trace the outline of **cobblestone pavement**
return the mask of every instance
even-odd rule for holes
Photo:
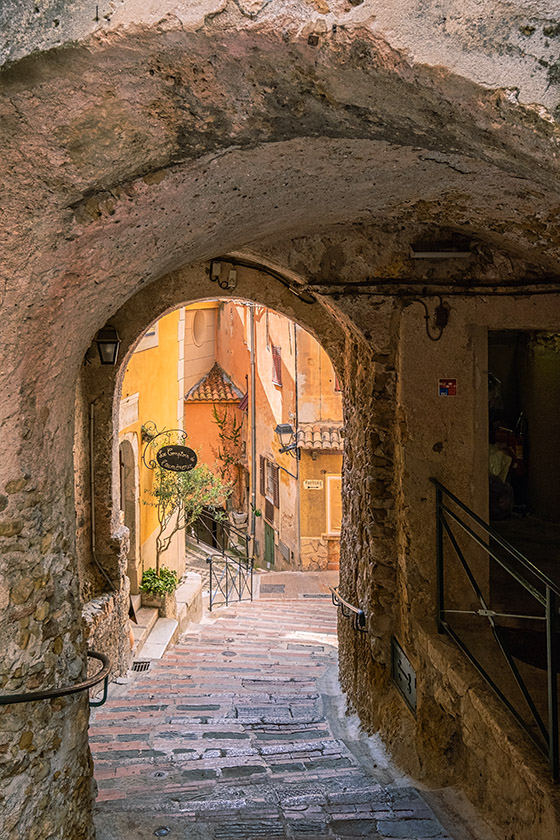
[[[336,678],[336,611],[327,600],[299,599],[248,602],[223,611],[191,629],[175,647],[145,673],[134,674],[128,684],[112,685],[108,703],[92,713],[90,740],[99,792],[96,810],[97,840],[141,840],[166,835],[172,840],[255,840],[259,838],[371,838],[450,839],[426,803],[412,787],[397,781],[369,754],[366,762],[355,748],[370,738],[357,734],[355,744],[341,724],[344,706]]]

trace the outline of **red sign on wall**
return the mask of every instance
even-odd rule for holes
[[[438,391],[439,396],[457,396],[457,379],[453,378],[439,378]]]

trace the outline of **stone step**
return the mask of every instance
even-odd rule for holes
[[[131,601],[134,609],[136,613],[140,610],[141,606],[141,594],[137,594],[135,595],[131,595]]]
[[[161,659],[163,655],[169,646],[177,641],[179,630],[179,624],[177,620],[169,618],[158,618],[142,648],[142,659]]]
[[[134,639],[133,656],[135,659],[140,654],[149,636],[151,631],[158,619],[158,610],[154,608],[140,607],[136,610],[137,624],[132,623]]]
[[[179,624],[179,632],[183,632],[190,623],[199,621],[202,616],[203,609],[202,600],[202,592],[203,586],[201,574],[188,572],[183,582],[176,590],[177,613],[177,617]]]

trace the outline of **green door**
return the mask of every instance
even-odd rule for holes
[[[264,526],[265,530],[264,533],[265,541],[264,560],[267,565],[274,565],[275,551],[275,543],[274,539],[275,535],[274,529],[265,520]]]

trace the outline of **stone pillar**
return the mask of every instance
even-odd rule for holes
[[[4,344],[2,419],[2,457],[0,464],[0,694],[6,694],[67,686],[82,680],[86,673],[86,650],[83,635],[74,543],[74,518],[72,455],[73,433],[73,391],[70,379],[42,368],[40,354],[10,358]],[[0,707],[0,837],[33,840],[56,840],[65,836],[74,840],[91,840],[94,835],[91,818],[92,770],[87,738],[88,716],[87,692],[70,697]]]
[[[93,346],[88,352],[88,359],[92,362],[84,370],[81,397],[85,404],[82,413],[87,415],[88,474],[93,469],[93,498],[86,506],[91,513],[91,502],[93,503],[94,541],[79,559],[82,577],[87,576],[90,582],[89,590],[93,596],[85,605],[83,613],[89,646],[109,656],[112,664],[111,676],[125,674],[130,662],[129,626],[128,617],[130,584],[126,573],[129,549],[129,531],[118,520],[119,505],[117,400],[115,394],[119,377],[119,366],[100,366]],[[92,489],[88,488],[86,495],[90,495]],[[92,442],[91,457],[88,450]]]
[[[343,304],[362,329],[365,340],[349,338],[346,350],[346,369],[344,378],[345,434],[343,489],[343,528],[341,536],[341,594],[366,613],[368,633],[362,634],[354,630],[350,621],[339,616],[341,682],[348,695],[351,706],[358,710],[365,726],[378,727],[378,706],[382,697],[381,689],[387,682],[390,672],[390,634],[395,625],[398,600],[396,586],[397,579],[394,468],[394,432],[396,412],[395,381],[395,361],[398,336],[396,326],[398,311],[393,302],[365,303],[363,299],[354,301],[345,299]]]

